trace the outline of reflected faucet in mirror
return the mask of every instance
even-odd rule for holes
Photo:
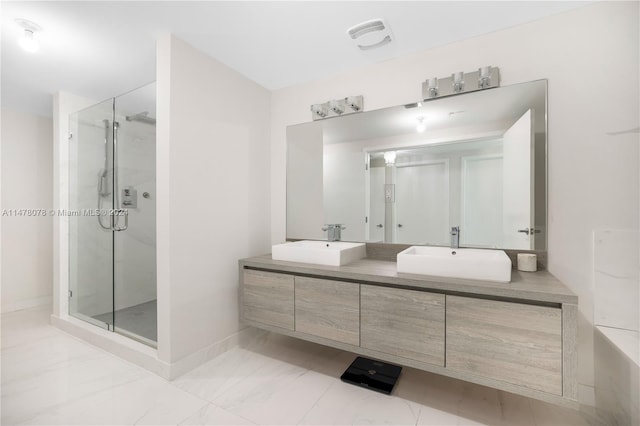
[[[451,227],[450,236],[451,234],[451,248],[459,248],[459,244],[460,228],[457,226],[453,227]]]
[[[341,231],[347,228],[341,224],[328,224],[321,228],[322,230],[327,232],[328,241],[340,241],[341,239]]]

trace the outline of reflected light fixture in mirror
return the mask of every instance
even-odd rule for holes
[[[453,84],[453,89],[454,93],[459,93],[463,91],[464,89],[464,73],[462,72],[457,72],[452,74]]]
[[[427,81],[429,97],[434,97],[438,96],[438,78],[429,78]]]
[[[485,66],[487,67],[481,67],[478,71],[479,75],[478,86],[480,88],[488,88],[490,85],[490,79],[491,67],[489,66]]]
[[[384,158],[386,167],[387,166],[391,166],[395,164],[396,157],[397,155],[395,151],[389,151],[384,153]]]

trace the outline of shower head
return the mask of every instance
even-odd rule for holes
[[[148,111],[144,111],[130,116],[126,116],[126,120],[129,121],[136,121],[148,124],[155,125],[156,123],[156,119],[148,116]]]

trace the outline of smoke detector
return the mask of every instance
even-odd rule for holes
[[[383,19],[373,19],[361,23],[351,27],[346,32],[360,50],[369,50],[378,48],[384,46],[392,41],[392,34],[390,29]]]

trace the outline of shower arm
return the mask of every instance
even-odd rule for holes
[[[133,115],[127,116],[124,118],[128,121],[135,121],[143,123],[152,125],[156,126],[156,119],[152,117],[149,117],[149,113],[148,111],[144,111]]]

